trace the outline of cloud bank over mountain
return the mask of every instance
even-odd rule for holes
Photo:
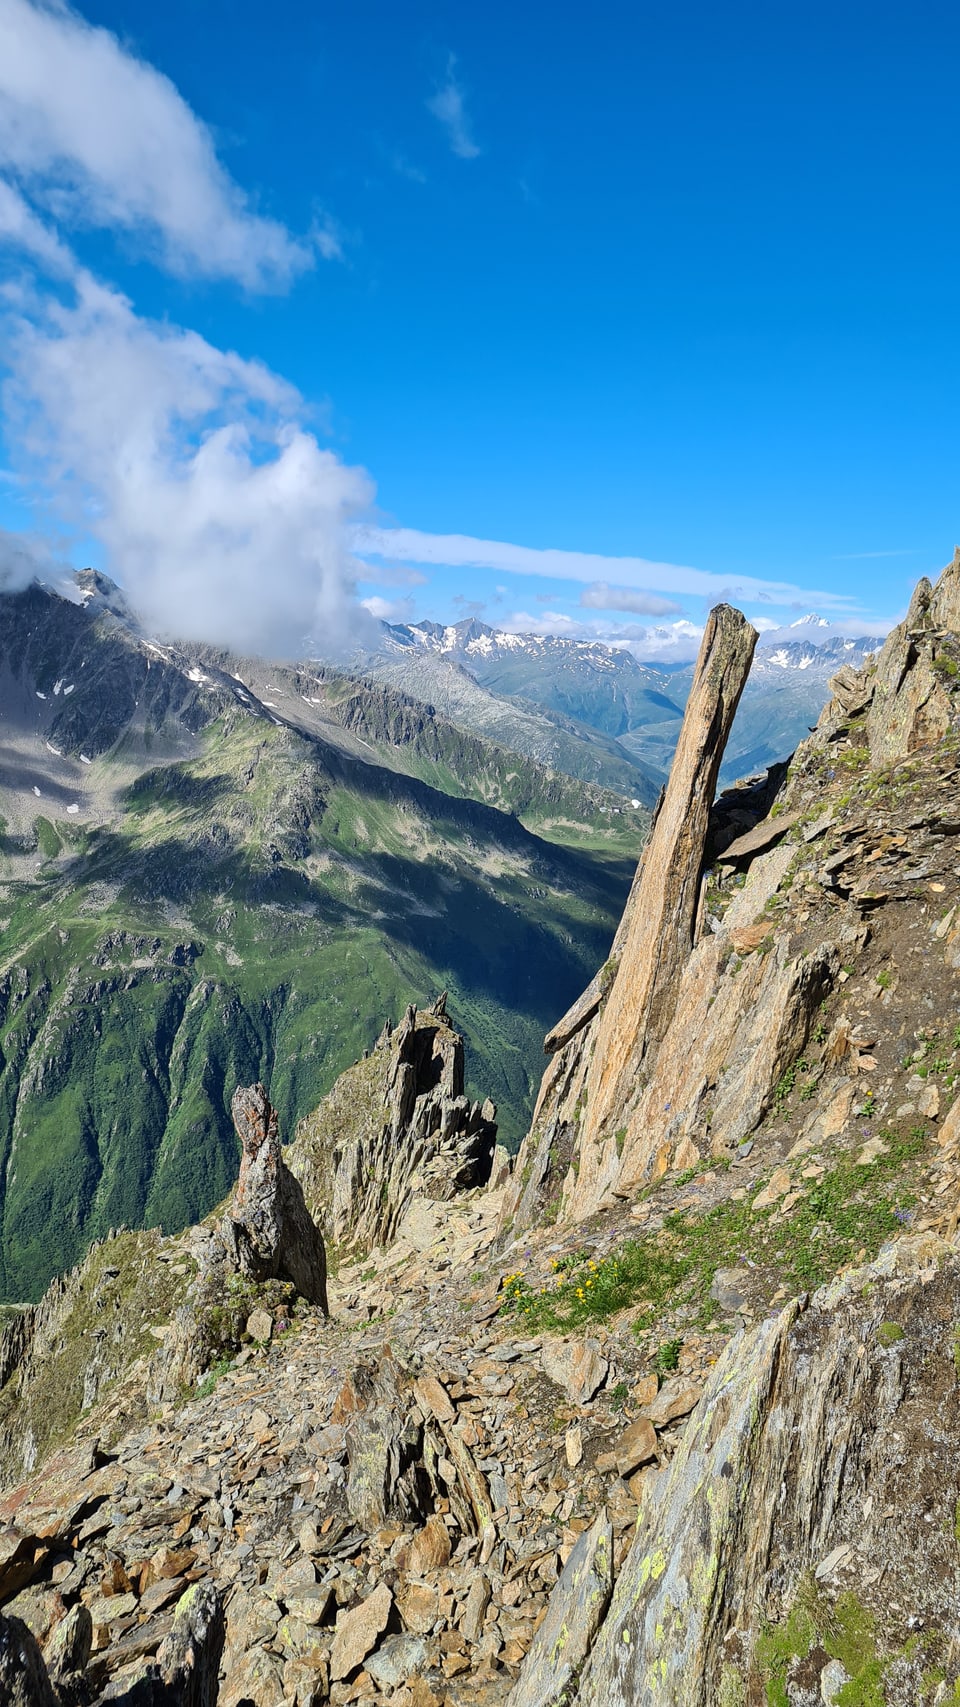
[[[347,527],[373,500],[372,481],[319,443],[299,391],[263,364],[217,347],[192,330],[138,315],[130,301],[79,263],[68,240],[71,227],[94,223],[135,232],[153,258],[179,274],[219,275],[251,289],[276,288],[313,261],[311,247],[255,212],[218,162],[210,135],[167,79],[66,8],[0,0],[0,198],[0,241],[13,257],[12,275],[0,302],[0,322],[7,354],[3,423],[23,491],[33,491],[78,538],[91,539],[147,624],[160,631],[283,656],[304,651],[308,635],[320,635],[331,653],[355,642],[371,621],[357,601]],[[7,534],[0,552],[1,583],[9,588],[50,569],[52,555],[33,540]]]

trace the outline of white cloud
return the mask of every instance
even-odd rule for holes
[[[415,613],[412,599],[408,598],[390,601],[375,594],[360,601],[363,607],[375,620],[390,623],[408,623],[412,621]]]
[[[93,26],[59,0],[0,0],[0,162],[39,205],[54,210],[58,222],[115,227],[137,232],[153,243],[162,261],[176,272],[230,278],[254,289],[282,287],[313,261],[312,245],[294,238],[280,222],[259,215],[219,161],[211,135],[168,78],[121,46],[113,33]],[[333,228],[321,224],[314,236],[317,249],[329,259],[341,253]]]
[[[666,615],[679,612],[682,608],[676,601],[654,594],[609,585],[605,582],[593,582],[581,592],[579,603],[583,607],[625,612],[644,615]]]
[[[0,593],[12,593],[21,590],[36,580],[61,581],[64,569],[55,560],[47,542],[27,535],[0,529]]]
[[[814,603],[824,610],[847,611],[853,601],[846,595],[743,575],[724,576],[690,567],[631,557],[610,557],[597,554],[551,549],[538,549],[458,535],[433,535],[415,530],[364,525],[355,531],[354,548],[363,557],[399,559],[422,565],[490,569],[497,573],[510,573],[582,582],[609,581],[624,588],[637,588],[666,593],[702,596],[713,602],[764,602],[779,605],[808,607]]]
[[[403,565],[397,566],[378,564],[374,576],[366,572],[366,566],[362,566],[364,571],[360,578],[381,587],[414,587],[429,585],[429,578],[417,569]]]
[[[508,632],[547,635],[554,634],[566,639],[598,642],[630,651],[641,662],[681,663],[696,658],[704,628],[682,618],[668,625],[654,626],[576,619],[566,613],[546,610],[536,615],[519,609],[497,626]]]
[[[9,378],[4,389],[10,441],[18,443],[27,469],[56,500],[66,520],[103,545],[105,565],[124,586],[134,606],[153,630],[271,655],[297,655],[310,632],[327,654],[356,641],[369,619],[356,602],[347,528],[372,500],[372,485],[363,470],[346,466],[301,425],[302,404],[297,391],[261,364],[218,349],[194,332],[139,320],[126,300],[79,271],[75,299],[67,305],[55,299],[7,321]]]
[[[427,107],[446,129],[451,149],[459,158],[470,159],[478,157],[481,152],[473,137],[466,111],[463,91],[455,76],[457,58],[451,53],[448,58],[446,78],[434,96],[427,101]]]
[[[328,215],[315,221],[311,231],[311,238],[321,256],[328,260],[342,260],[344,254],[342,237],[338,226]]]
[[[0,241],[28,255],[50,273],[56,276],[71,277],[76,273],[76,263],[70,250],[44,223],[30,207],[14,186],[0,179]]]

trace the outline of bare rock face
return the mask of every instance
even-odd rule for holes
[[[552,1057],[503,1207],[502,1228],[530,1227],[545,1210],[561,1220],[585,1218],[675,1169],[731,1158],[771,1109],[778,1083],[803,1054],[819,1007],[836,986],[844,960],[854,959],[870,932],[863,919],[871,891],[850,895],[833,871],[847,856],[843,849],[824,867],[823,882],[840,900],[828,936],[799,950],[768,910],[784,892],[811,814],[806,798],[801,812],[788,792],[774,816],[765,816],[785,771],[759,785],[761,822],[749,812],[750,789],[729,791],[711,811],[712,794],[727,732],[747,672],[755,637],[739,614],[720,608],[707,628],[668,789],[660,804],[609,961],[545,1041]],[[891,634],[875,662],[859,672],[842,669],[816,733],[794,756],[798,773],[838,742],[848,767],[861,761],[881,770],[941,741],[950,727],[955,682],[960,672],[960,549],[935,586],[921,580],[904,623]],[[708,881],[710,862],[747,873],[741,889],[717,917],[710,917]]]
[[[933,1648],[955,1678],[960,1630],[956,1598],[955,1517],[960,1486],[960,1395],[955,1368],[954,1325],[960,1314],[960,1260],[955,1249],[928,1233],[888,1245],[870,1267],[841,1276],[804,1305],[797,1302],[731,1341],[669,1467],[646,1483],[635,1539],[572,1701],[583,1707],[700,1707],[771,1700],[812,1703],[836,1698],[828,1691],[850,1680],[850,1700],[883,1700],[893,1707],[915,1707],[929,1682]],[[592,1608],[568,1609],[567,1640],[588,1647]],[[533,1683],[543,1658],[532,1648],[514,1698],[540,1700]],[[551,1628],[566,1588],[560,1583],[542,1629]]]
[[[584,1531],[574,1547],[551,1599],[546,1617],[537,1632],[518,1681],[508,1699],[507,1707],[551,1707],[570,1698],[567,1693],[586,1657],[609,1603],[612,1586],[612,1527],[603,1512],[590,1529]]]
[[[822,714],[817,730],[828,733],[850,716],[865,714],[864,731],[873,766],[887,766],[943,738],[950,724],[950,687],[957,674],[957,636],[960,631],[960,547],[951,562],[943,571],[934,587],[925,577],[916,586],[905,621],[892,631],[875,661],[858,672],[844,666],[830,682],[833,698]]]
[[[463,1039],[450,1025],[443,996],[428,1013],[409,1007],[397,1029],[385,1028],[372,1053],[343,1074],[321,1106],[301,1124],[288,1160],[331,1244],[361,1251],[390,1241],[414,1196],[446,1201],[462,1190],[488,1183],[496,1143],[495,1107],[491,1102],[471,1103],[464,1093]]]
[[[220,1225],[220,1236],[237,1270],[256,1281],[283,1279],[290,1280],[301,1297],[327,1311],[326,1260],[323,1239],[307,1209],[301,1185],[285,1164],[281,1151],[277,1116],[262,1084],[235,1091],[231,1107],[242,1150],[240,1173],[234,1197]]]

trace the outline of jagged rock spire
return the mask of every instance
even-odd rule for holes
[[[489,1180],[496,1138],[496,1109],[492,1102],[474,1103],[464,1094],[464,1041],[449,1022],[444,991],[427,1012],[410,1003],[395,1030],[385,1028],[370,1056],[345,1072],[316,1111],[302,1122],[288,1158],[331,1245],[359,1250],[390,1242],[415,1196],[444,1200]]]
[[[281,1152],[277,1115],[262,1084],[236,1090],[230,1106],[243,1151],[236,1193],[221,1224],[221,1237],[239,1269],[258,1281],[276,1278],[289,1279],[303,1298],[327,1310],[326,1261],[323,1240],[306,1207],[302,1188],[285,1164]]]

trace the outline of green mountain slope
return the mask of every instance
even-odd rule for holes
[[[229,1189],[237,1159],[227,1103],[237,1081],[267,1078],[287,1133],[407,1001],[429,1002],[443,986],[470,1043],[469,1089],[499,1103],[503,1136],[520,1137],[541,1071],[543,1033],[605,955],[633,867],[623,848],[643,827],[593,816],[597,801],[497,751],[460,747],[435,719],[346,683],[272,670],[269,703],[256,695],[248,669],[149,645],[93,598],[84,610],[37,590],[0,603],[0,1262],[0,1298],[33,1298],[94,1239],[118,1224],[180,1226],[201,1216]],[[602,854],[553,844],[531,833],[515,816],[459,794],[472,764],[475,789],[543,817],[569,815],[577,835],[611,841]],[[431,783],[398,767],[432,772]]]

